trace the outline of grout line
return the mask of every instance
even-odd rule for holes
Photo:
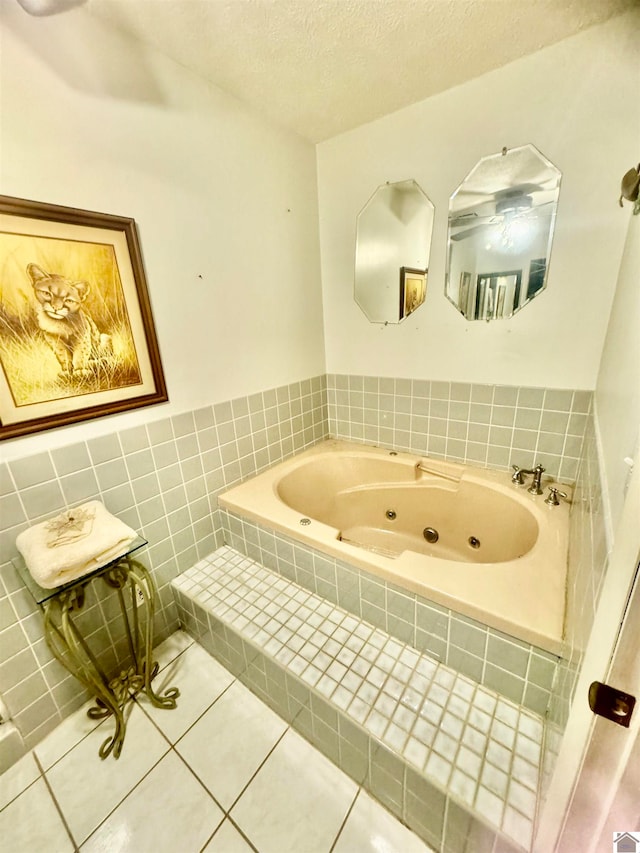
[[[257,775],[276,749],[283,739],[290,731],[294,731],[294,733],[299,734],[296,730],[292,728],[291,724],[288,724],[283,732],[267,753],[253,774],[241,790],[225,814],[229,815],[238,802],[244,794]],[[265,707],[269,707],[265,702]],[[300,713],[302,708],[297,712]]]
[[[258,849],[255,847],[248,837],[243,831],[239,825],[234,821],[233,817],[229,814],[226,818],[241,836],[249,846],[255,853],[259,853]]]
[[[167,756],[171,751],[171,745],[148,770],[143,775],[138,781],[117,803],[91,831],[82,841],[81,846],[83,846],[125,801],[158,766]],[[109,756],[104,760],[109,760],[113,756]]]
[[[34,751],[33,756],[35,761],[40,771],[43,780],[47,788],[64,826],[73,846],[74,850],[78,853],[79,847],[76,843],[61,807],[55,795],[43,768]]]
[[[190,731],[227,691],[236,680],[235,678],[210,704],[189,726],[180,736],[176,742],[176,745]],[[168,743],[170,747],[174,748],[174,744],[160,726],[153,718],[145,707],[146,703],[139,702],[136,696],[131,699],[140,709]]]
[[[0,814],[28,790],[36,784],[44,774],[34,754],[33,756],[40,771],[40,775],[34,779],[34,780],[21,790],[13,797],[4,804],[0,810]],[[25,753],[26,756],[30,753]]]
[[[166,756],[172,751],[184,765],[203,788],[223,814],[223,818],[217,826],[210,838],[216,833],[228,815],[225,809],[212,792],[182,755],[173,745],[169,751],[164,755]]]
[[[85,734],[71,746],[48,767],[42,772],[49,772],[54,767],[77,746],[104,724],[109,721],[111,715],[108,715],[97,723],[90,731]],[[96,699],[94,697],[88,700],[73,713],[79,713],[86,703],[91,702],[95,703]],[[34,757],[36,757],[36,751],[38,746],[37,744],[33,749]],[[129,699],[124,707],[125,707],[133,700]],[[40,763],[39,758],[37,763]]]
[[[355,806],[357,800],[363,788],[361,783],[357,788],[353,799],[338,830],[337,834],[327,853],[332,853],[338,841]],[[400,822],[398,818],[394,815],[393,817]]]

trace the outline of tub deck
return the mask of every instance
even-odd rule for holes
[[[428,459],[428,471],[422,471],[422,483],[437,482],[440,478],[450,483],[452,477],[486,485],[524,506],[535,519],[539,529],[537,540],[529,551],[515,560],[482,563],[447,559],[405,550],[395,557],[362,548],[341,539],[341,530],[311,518],[301,523],[300,513],[283,502],[278,495],[279,485],[285,476],[328,454],[341,454],[347,459],[390,460],[390,451],[334,440],[329,440],[229,490],[218,498],[220,505],[234,513],[286,534],[295,539],[432,601],[555,654],[562,654],[569,522],[569,505],[563,502],[558,508],[545,505],[543,496],[532,496],[523,488],[512,484],[508,473],[471,468],[433,459]],[[421,459],[413,455],[398,453],[392,459],[399,464],[399,480],[407,480],[407,470],[414,472]]]

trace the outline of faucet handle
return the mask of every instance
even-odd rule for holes
[[[567,493],[561,491],[556,487],[549,487],[549,494],[544,502],[551,506],[558,506],[560,502],[557,497],[559,496],[566,499],[568,497]]]
[[[518,485],[524,485],[524,480],[522,470],[519,466],[513,464],[512,467],[514,471],[510,481]]]

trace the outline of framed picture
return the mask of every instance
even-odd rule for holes
[[[471,272],[461,272],[460,275],[459,298],[458,305],[459,309],[465,317],[468,315],[469,297],[469,293],[471,284]]]
[[[509,271],[478,274],[475,308],[475,316],[471,318],[487,320],[497,318],[510,318],[514,312],[519,307],[522,275],[522,270]]]
[[[400,312],[399,319],[401,320],[413,313],[425,300],[426,294],[427,270],[414,269],[404,266],[400,268]]]
[[[134,219],[0,196],[0,440],[161,402],[168,400]]]

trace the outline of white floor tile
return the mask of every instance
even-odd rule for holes
[[[178,630],[171,635],[153,650],[153,660],[159,664],[160,670],[164,669],[171,662],[194,643],[193,639],[184,631]]]
[[[186,734],[177,744],[176,748],[224,808],[228,810],[287,727],[286,723],[240,683],[236,682],[215,703]]]
[[[139,708],[132,702],[123,749],[119,759],[114,759],[112,755],[103,760],[98,757],[98,750],[107,735],[111,733],[113,724],[109,718],[75,747],[47,772],[47,779],[61,808],[76,842],[79,846],[98,825],[169,749],[169,744]]]
[[[228,818],[217,831],[210,842],[201,853],[253,853],[252,848],[239,833]]]
[[[292,730],[289,729],[231,812],[231,816],[260,853],[327,853],[357,792],[356,784]]]
[[[66,853],[74,848],[57,809],[44,781],[40,779],[14,800],[0,814],[0,837],[3,849],[12,853],[44,853],[44,851],[55,851],[55,853]]]
[[[82,853],[139,853],[149,851],[156,853],[200,850],[225,816],[204,788],[174,752],[169,752],[140,783],[123,802],[82,846]]]
[[[193,644],[156,676],[153,682],[154,691],[161,696],[168,688],[177,687],[180,691],[176,708],[172,709],[157,708],[142,694],[138,695],[137,700],[169,740],[174,744],[233,681],[234,677],[207,653],[201,646]]]
[[[0,776],[0,809],[4,808],[8,803],[20,794],[40,776],[40,771],[34,759],[33,755],[30,751],[20,759]]]
[[[68,717],[49,735],[35,747],[35,751],[45,771],[95,728],[102,721],[88,718],[87,710],[96,704],[93,698]],[[177,631],[154,649],[154,660],[158,662],[161,670],[165,668],[183,652],[193,644],[192,638],[183,631]],[[155,691],[159,689],[158,685],[162,683],[163,676],[159,674],[153,682]]]
[[[68,717],[40,742],[36,746],[34,750],[45,771],[90,733],[100,724],[101,720],[92,719],[87,716],[87,711],[96,704],[93,698]]]
[[[403,825],[362,789],[333,850],[333,853],[392,853],[434,853],[431,849],[413,833]]]
[[[334,853],[432,853],[429,848],[382,807],[294,731],[183,632],[176,632],[155,650],[154,656],[162,668],[153,685],[158,694],[176,685],[181,691],[176,710],[155,709],[143,695],[132,706],[122,758],[99,760],[98,747],[114,729],[110,718],[98,726],[85,715],[90,702],[62,724],[34,749],[64,815],[62,822],[31,752],[0,778],[0,840],[13,853],[56,853],[73,848],[64,821],[83,853],[248,853],[255,848],[260,853],[328,853],[340,830]],[[506,807],[505,801],[506,776],[495,766],[486,765],[480,790],[476,792],[481,761],[493,719],[473,705],[463,735],[455,766],[448,736],[441,731],[434,745],[443,755],[432,753],[427,767],[445,786],[452,772],[451,789],[461,800],[481,810],[487,819],[499,825],[504,813],[504,830],[516,837],[530,836],[537,770],[534,762],[539,743],[519,731]],[[420,765],[438,729],[421,717],[416,723],[408,755]],[[503,733],[503,718],[514,716],[499,705],[500,719],[493,722],[493,735]],[[491,740],[488,757],[498,750],[497,758],[510,750]],[[423,726],[430,726],[430,738],[422,737]],[[450,732],[457,747],[461,732]],[[525,722],[526,735],[536,734]],[[226,820],[222,809],[232,811]],[[169,749],[169,740],[179,754]]]

